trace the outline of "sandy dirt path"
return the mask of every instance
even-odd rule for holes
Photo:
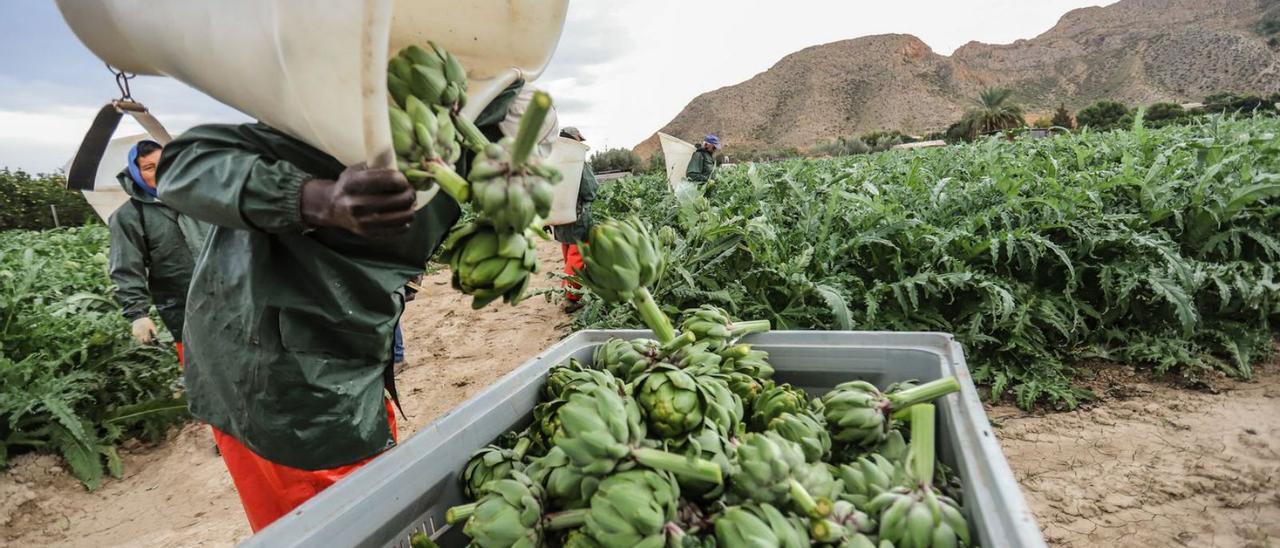
[[[1094,385],[1107,399],[1089,408],[1067,413],[1032,414],[1002,405],[989,410],[1004,449],[1052,546],[1241,546],[1268,547],[1280,544],[1280,368],[1273,364],[1259,369],[1254,382],[1219,381],[1217,394],[1179,390],[1118,367]],[[189,425],[163,445],[126,449],[124,480],[110,480],[91,494],[69,476],[55,457],[23,455],[0,478],[0,546],[230,546],[250,534],[233,487],[204,427]],[[407,437],[568,333],[568,319],[556,305],[536,296],[515,308],[496,306],[472,312],[468,301],[449,288],[445,271],[425,278],[425,291],[407,310],[404,325],[410,364],[398,377],[408,420],[401,422],[400,435]],[[539,252],[548,269],[560,269],[558,248],[546,243]],[[539,276],[537,286],[549,287],[552,282]]]

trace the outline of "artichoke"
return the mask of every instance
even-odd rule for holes
[[[866,508],[870,500],[902,483],[902,473],[899,467],[879,454],[871,454],[859,458],[850,464],[842,465],[838,468],[838,474],[843,482],[845,491],[842,498],[851,502],[861,508]]]
[[[795,479],[814,500],[825,501],[826,506],[832,506],[844,492],[843,481],[836,478],[831,466],[823,462],[811,463],[805,462],[794,469],[793,475]]]
[[[682,369],[662,363],[638,378],[635,383],[634,396],[642,411],[649,429],[660,438],[676,440],[705,425],[715,427],[726,433],[731,433],[741,421],[743,411],[741,401],[729,388],[725,380],[718,375],[702,374],[692,369]]]
[[[496,144],[486,146],[473,165],[468,177],[477,214],[493,223],[499,230],[520,233],[533,224],[537,218],[545,218],[549,216],[554,194],[553,185],[559,181],[561,175],[553,167],[529,159],[524,166],[517,167],[512,158],[516,140],[505,138]]]
[[[878,531],[880,539],[905,547],[947,547],[968,545],[970,540],[967,523],[956,502],[937,492],[933,485],[935,458],[935,407],[931,404],[920,404],[911,408],[910,416],[913,435],[906,466],[910,486],[900,486],[876,496],[868,504],[868,509],[876,515],[879,523]]]
[[[479,309],[499,298],[511,304],[517,304],[522,300],[529,281],[529,275],[536,272],[538,267],[534,235],[528,231],[521,233],[501,233],[488,223],[472,222],[454,230],[445,243],[444,255],[450,266],[452,276],[451,281],[454,288],[473,297],[472,308]]]
[[[583,532],[598,543],[605,546],[663,548],[666,544],[667,526],[675,521],[679,500],[679,490],[674,480],[668,474],[641,469],[636,469],[615,474],[601,482],[598,489],[591,499],[589,511],[586,515]]]
[[[823,517],[829,513],[831,504],[830,499],[816,500],[797,479],[798,475],[810,473],[802,451],[798,445],[782,438],[773,432],[745,434],[736,448],[736,461],[730,483],[730,490],[740,499],[785,506],[789,504],[796,507],[801,513],[814,517]]]
[[[682,314],[681,331],[694,333],[699,342],[707,342],[712,350],[719,350],[727,346],[734,340],[750,334],[769,332],[770,326],[768,320],[763,320],[743,322],[734,322],[727,311],[710,305],[704,305],[696,309],[685,310]]]
[[[736,456],[736,446],[729,441],[718,428],[703,428],[688,436],[685,442],[680,446],[680,452],[690,458],[699,458],[718,464],[722,470],[731,470]],[[717,499],[725,493],[725,484],[688,479],[680,479],[681,493],[688,498],[699,498],[707,500]]]
[[[470,500],[477,500],[482,494],[482,487],[492,481],[505,478],[513,471],[521,471],[524,467],[523,458],[530,445],[530,439],[522,438],[517,443],[514,449],[505,449],[496,445],[491,445],[474,453],[466,465],[460,478],[464,496]]]
[[[548,504],[552,509],[563,510],[585,508],[600,483],[600,478],[585,474],[572,465],[566,453],[554,446],[546,455],[532,461],[526,468],[525,474],[544,487]]]
[[[832,431],[835,440],[866,448],[874,447],[885,439],[893,425],[890,413],[898,409],[903,409],[919,403],[927,402],[959,390],[959,384],[954,377],[946,377],[917,387],[890,394],[882,393],[872,385],[864,381],[852,381],[838,385],[820,400],[826,420]]]
[[[631,340],[611,339],[596,349],[593,358],[593,367],[607,371],[627,383],[631,383],[644,372],[657,365],[669,361],[678,361],[674,356],[682,349],[693,342],[693,335],[685,334],[674,338],[664,345],[649,339],[637,339]]]
[[[576,273],[581,283],[605,300],[611,302],[629,301],[635,306],[645,324],[654,332],[659,342],[667,343],[676,337],[670,320],[656,305],[648,288],[659,280],[665,268],[665,259],[647,225],[635,218],[625,221],[609,220],[592,227],[588,239],[579,245],[586,269]]]
[[[775,369],[768,363],[768,352],[752,349],[750,345],[742,344],[726,347],[718,352],[721,357],[721,370],[727,373],[739,372],[762,380],[772,378]]]
[[[546,384],[543,391],[546,401],[553,401],[563,399],[570,393],[581,389],[588,385],[598,385],[612,387],[620,392],[624,390],[624,383],[607,371],[583,368],[576,359],[571,358],[566,365],[556,366],[549,371]]]
[[[667,471],[683,477],[718,483],[722,481],[720,467],[711,462],[699,459],[689,459],[660,450],[639,447],[645,435],[645,428],[635,401],[628,396],[622,396],[610,388],[589,384],[584,390],[571,393],[566,402],[555,411],[563,432],[554,442],[584,474],[602,476],[629,469],[637,462],[654,469]]]
[[[752,403],[750,424],[753,429],[758,431],[768,429],[769,424],[776,418],[785,413],[797,415],[808,412],[809,408],[808,395],[802,390],[795,388],[788,384],[778,385],[768,381]]]
[[[786,517],[779,510],[767,503],[729,507],[715,522],[715,536],[719,546],[729,547],[768,548],[808,548],[810,541],[806,529],[798,520]]]
[[[806,460],[811,463],[815,463],[826,460],[831,450],[831,439],[821,416],[808,412],[793,413],[785,412],[768,422],[767,429],[777,433],[783,438],[798,444],[804,452]]]
[[[472,541],[472,545],[482,548],[493,547],[511,547],[534,548],[542,545],[543,525],[542,488],[521,472],[513,471],[509,477],[491,482],[484,487],[484,494],[478,502],[449,509],[445,519],[452,524],[466,519],[463,531]]]

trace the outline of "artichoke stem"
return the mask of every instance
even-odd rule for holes
[[[478,154],[483,153],[486,147],[491,144],[478,127],[469,119],[461,115],[455,114],[453,117],[454,124],[464,138],[464,142],[470,149]]]
[[[765,333],[771,330],[771,326],[769,320],[757,320],[755,321],[736,322],[731,326],[730,331],[733,337],[741,337],[754,334]]]
[[[891,404],[891,409],[896,410],[931,401],[951,393],[959,391],[960,386],[955,377],[949,376],[913,388],[891,394],[885,396]]]
[[[690,479],[697,480],[718,485],[723,481],[721,468],[718,464],[704,459],[696,458],[690,458],[660,450],[648,448],[637,448],[632,450],[632,456],[639,463],[654,469],[665,471]]]
[[[547,530],[557,530],[573,528],[580,526],[585,523],[585,519],[590,509],[578,509],[576,510],[570,510],[549,514],[544,519],[544,524]]]
[[[789,481],[791,500],[808,516],[815,519],[824,518],[830,513],[831,505],[828,501],[816,501],[801,484],[793,478]]]
[[[696,338],[692,332],[686,332],[674,338],[669,342],[664,344],[661,348],[661,352],[662,356],[668,356],[696,341]]]
[[[527,437],[520,437],[513,449],[513,452],[517,459],[523,459],[527,451],[531,445],[531,440]]]
[[[844,529],[841,525],[828,519],[813,519],[811,526],[811,531],[812,540],[816,542],[827,543],[833,543],[839,540],[843,537]]]
[[[551,97],[544,92],[539,91],[534,94],[525,112],[520,121],[511,155],[511,163],[513,171],[518,171],[524,168],[538,140],[538,136],[551,106]]]
[[[663,313],[654,300],[647,287],[640,287],[637,291],[632,303],[639,313],[643,321],[653,332],[658,341],[663,344],[669,343],[676,337],[673,325],[668,317]]]
[[[470,184],[464,179],[451,167],[441,162],[430,162],[428,167],[433,178],[441,188],[443,190],[460,203],[466,203],[470,197]]]
[[[467,520],[474,514],[478,506],[478,503],[470,503],[449,508],[446,513],[446,522],[451,525]]]
[[[908,457],[916,480],[925,485],[932,485],[936,457],[935,448],[935,406],[931,404],[921,404],[911,407],[911,439]]]

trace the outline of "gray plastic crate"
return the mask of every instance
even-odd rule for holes
[[[583,331],[566,338],[403,442],[243,543],[242,547],[363,547],[408,546],[408,538],[414,531],[427,531],[444,547],[466,545],[459,527],[447,527],[442,519],[447,508],[463,502],[456,476],[472,453],[505,432],[528,424],[547,370],[571,357],[588,362],[595,347],[612,337],[633,338],[649,335],[643,331]],[[748,342],[768,352],[779,382],[789,382],[817,396],[840,382],[861,378],[879,386],[910,379],[929,381],[949,374],[958,377],[962,390],[937,401],[940,414],[938,449],[940,459],[957,470],[963,480],[966,512],[977,540],[985,547],[1042,547],[1044,540],[992,432],[958,344],[949,335],[933,333],[845,332],[773,332],[748,338]]]

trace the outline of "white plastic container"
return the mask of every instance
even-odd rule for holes
[[[431,39],[454,53],[469,70],[470,86],[464,115],[474,118],[500,92],[519,77],[531,82],[541,74],[557,45],[565,19],[568,0],[520,0],[457,2],[446,0],[172,0],[158,3],[141,0],[56,0],[69,27],[92,52],[112,66],[130,73],[171,76],[246,114],[298,138],[349,165],[362,162],[381,167],[394,166],[387,111],[386,64],[389,55],[410,44],[425,44]]]
[[[577,219],[576,212],[577,198],[587,153],[589,148],[586,144],[570,138],[558,137],[554,144],[548,161],[552,163],[562,174],[562,179],[554,187],[555,191],[553,203],[550,215],[546,222],[547,225],[561,225],[573,223]]]
[[[694,145],[670,135],[659,132],[658,134],[666,165],[666,169],[669,185],[673,192],[676,193],[681,184],[685,182],[685,176],[690,160],[696,149]]]
[[[145,133],[113,138],[105,150],[94,179],[94,186],[92,190],[82,190],[83,195],[98,216],[106,223],[111,214],[129,199],[129,195],[121,188],[116,177],[127,165],[128,152],[135,143],[143,139],[159,140]],[[63,167],[64,171],[70,171],[71,159]]]

